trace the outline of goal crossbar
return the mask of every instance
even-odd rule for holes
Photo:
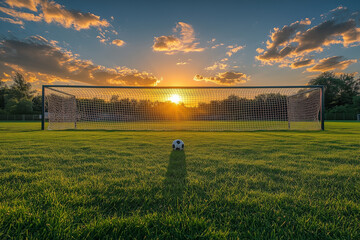
[[[243,86],[229,87],[225,86],[217,87],[189,86],[180,87],[105,86],[64,85],[42,85],[42,129],[45,130],[45,116],[48,112],[48,129],[102,129],[125,130],[174,130],[219,131],[275,130],[324,130],[324,87],[316,85],[304,86]]]
[[[308,85],[286,86],[158,86],[154,87],[148,86],[107,86],[87,85],[42,85],[43,87],[48,88],[52,87],[53,88],[59,88],[57,87],[64,88],[113,88],[122,89],[120,88],[127,89],[252,89],[273,88],[323,88],[323,85]]]

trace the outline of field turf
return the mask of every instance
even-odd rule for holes
[[[189,132],[63,131],[39,131],[40,123],[0,122],[0,239],[238,239],[360,239],[360,122],[326,122],[326,131]],[[177,138],[184,140],[186,152],[171,152],[171,141]]]

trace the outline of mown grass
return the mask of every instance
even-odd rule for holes
[[[20,123],[2,122],[0,126],[0,239],[116,239],[120,238],[147,239],[270,239],[360,239],[360,123],[332,122],[326,124],[327,130],[305,132],[291,131],[237,132],[134,132],[112,131],[39,131],[39,123]],[[186,144],[186,152],[171,152],[171,141],[180,137]]]

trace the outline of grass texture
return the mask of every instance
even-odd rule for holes
[[[360,122],[326,122],[326,131],[189,132],[63,131],[39,131],[40,123],[0,122],[0,239],[304,239],[360,239]],[[171,152],[171,142],[178,137],[185,142],[185,152]]]

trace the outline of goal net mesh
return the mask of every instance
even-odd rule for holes
[[[321,88],[263,88],[205,88],[192,88],[124,87],[115,88],[111,87],[105,87],[47,86],[45,90],[45,108],[48,118],[47,128],[52,130],[71,129],[102,129],[125,130],[168,130],[219,131],[278,130],[321,130]]]

